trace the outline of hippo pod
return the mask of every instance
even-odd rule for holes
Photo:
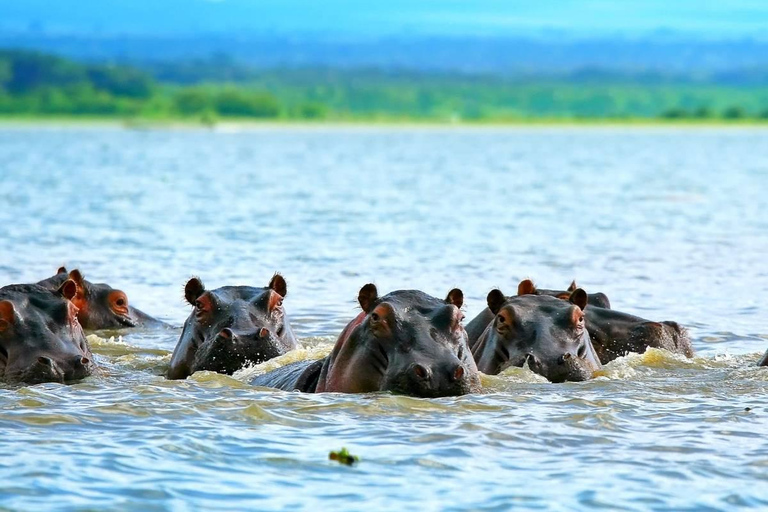
[[[673,321],[656,322],[629,314],[598,306],[589,301],[589,307],[585,308],[586,326],[593,346],[600,360],[604,364],[629,353],[644,353],[649,347],[662,349],[690,357],[694,354],[691,342],[686,330]],[[551,290],[538,290],[530,280],[525,280],[518,286],[518,295],[537,294],[552,295],[564,300],[570,300],[571,293],[554,295]],[[598,304],[603,302],[601,296],[607,298],[603,293],[587,295],[596,298]]]
[[[50,290],[58,289],[65,280],[72,280],[76,285],[76,294],[72,301],[78,309],[78,318],[82,327],[88,330],[114,329],[165,325],[162,323],[129,304],[127,295],[123,291],[115,289],[104,283],[92,283],[86,280],[80,271],[76,269],[68,273],[65,267],[60,267],[56,275],[36,283]]]
[[[298,344],[283,309],[283,299],[287,293],[287,285],[282,276],[276,273],[266,288],[258,288],[246,286],[227,286],[208,291],[197,277],[190,279],[185,286],[185,299],[195,308],[185,322],[181,336],[172,356],[168,379],[183,379],[197,371],[206,370],[230,375],[249,363],[258,364],[296,348]]]
[[[584,310],[587,305],[587,294],[580,288],[571,293],[569,302],[546,295],[529,294],[521,296],[507,297],[497,288],[487,295],[488,308],[479,314],[470,324],[474,333],[483,330],[472,342],[472,352],[479,370],[488,374],[497,374],[509,367],[522,367],[527,363],[530,369],[553,382],[588,380],[601,366],[586,329]]]
[[[467,335],[461,323],[463,316],[460,310],[463,302],[463,295],[460,289],[453,289],[444,301],[415,290],[399,290],[380,297],[374,284],[366,284],[359,292],[358,301],[363,311],[343,329],[330,355],[318,361],[301,361],[257,377],[252,381],[253,385],[308,392],[329,392],[362,393],[384,391],[420,397],[434,397],[462,395],[480,390],[479,375],[467,343]]]
[[[73,280],[65,280],[58,288],[52,291],[38,285],[11,285],[0,288],[0,380],[11,383],[67,382],[84,378],[94,371],[93,357],[77,316],[77,308],[71,301],[75,297],[77,286]]]

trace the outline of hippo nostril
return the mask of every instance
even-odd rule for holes
[[[48,357],[44,356],[40,356],[39,358],[38,356],[37,362],[42,365],[49,366],[53,367],[53,361]]]
[[[572,358],[572,354],[568,353],[564,353],[559,359],[559,363],[562,364],[564,364],[570,360]]]
[[[228,340],[233,338],[233,334],[232,330],[228,328],[225,328],[220,331],[219,335],[221,338],[228,339]]]
[[[259,335],[261,338],[265,338],[269,336],[269,330],[265,328],[263,328],[259,331]]]
[[[456,381],[461,380],[464,375],[464,370],[463,366],[460,365],[454,370],[453,375],[453,380]]]
[[[79,359],[79,363],[83,366],[86,366],[90,364],[90,359],[86,357],[82,357]]]
[[[414,367],[414,374],[421,379],[427,379],[428,377],[428,373],[426,369],[422,365],[418,364],[417,363]]]

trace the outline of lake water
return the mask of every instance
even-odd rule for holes
[[[768,507],[768,370],[753,366],[768,345],[768,131],[759,129],[565,128],[454,129],[410,128],[285,128],[132,131],[106,127],[21,127],[0,128],[0,283],[33,282],[52,275],[59,265],[81,268],[87,278],[126,290],[133,304],[176,327],[167,331],[100,333],[89,338],[104,373],[77,384],[0,387],[0,509],[36,510],[359,509],[487,510],[524,509],[725,510]],[[314,395],[256,390],[247,384],[250,376],[289,361],[326,355],[344,324],[356,314],[357,289],[372,280],[382,292],[413,287],[441,297],[455,285],[463,289],[468,320],[484,308],[487,291],[497,286],[510,295],[526,276],[547,288],[566,287],[574,277],[586,290],[606,292],[615,308],[656,320],[675,320],[689,328],[698,357],[690,360],[655,350],[609,363],[600,378],[584,383],[550,384],[523,368],[483,379],[485,392],[472,396],[430,400],[387,395]],[[191,275],[200,276],[209,288],[232,284],[265,285],[276,270],[289,281],[285,307],[304,346],[300,351],[229,377],[202,372],[185,381],[168,382],[162,377],[190,307],[183,302],[183,285]],[[328,461],[328,452],[344,446],[363,460],[354,468]]]

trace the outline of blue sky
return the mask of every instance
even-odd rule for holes
[[[709,38],[729,38],[751,36],[768,37],[768,0],[537,0],[280,0],[0,0],[0,30],[15,30],[37,25],[48,30],[167,34],[211,32],[329,33],[337,35],[374,36],[396,34],[425,35],[512,35],[554,30],[583,35],[623,34],[638,35],[663,29]]]

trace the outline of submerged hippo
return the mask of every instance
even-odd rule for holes
[[[77,317],[77,308],[71,301],[76,295],[76,284],[71,280],[65,280],[57,289],[52,291],[38,285],[11,285],[0,288],[0,381],[14,383],[66,382],[81,379],[91,374],[95,367],[90,349]]]
[[[547,295],[528,294],[520,296],[506,297],[499,289],[490,291],[487,298],[488,308],[472,321],[485,324],[485,328],[471,348],[479,370],[487,374],[496,374],[511,366],[522,367],[527,363],[530,369],[553,382],[589,380],[595,372],[602,367],[594,350],[585,326],[584,311],[587,305],[587,294],[580,288],[571,293],[570,303]]]
[[[434,397],[462,395],[480,390],[480,381],[476,366],[468,347],[466,333],[461,324],[463,317],[460,308],[463,302],[463,293],[457,289],[451,290],[446,299],[441,300],[416,290],[399,290],[380,297],[374,284],[367,284],[359,292],[358,300],[363,312],[345,327],[330,354],[321,360],[297,362],[257,377],[251,383],[255,385],[307,392],[333,392],[360,393],[384,391],[420,397]]]
[[[762,357],[758,363],[758,366],[768,366],[768,351],[766,351],[766,352]]]
[[[276,273],[266,288],[243,286],[227,286],[208,291],[197,277],[190,279],[185,287],[185,298],[195,308],[184,324],[182,334],[172,356],[168,379],[184,379],[196,371],[205,370],[231,374],[248,364],[263,362],[298,347],[298,343],[293,333],[282,306],[283,300],[287,293],[287,286],[283,277]]]
[[[596,306],[591,303],[585,310],[587,331],[600,361],[604,364],[631,352],[642,353],[649,347],[662,349],[692,357],[694,352],[686,330],[673,321],[655,322],[629,314]],[[549,294],[547,290],[537,290],[529,279],[520,284],[518,295],[533,294]],[[570,296],[557,295],[564,300],[569,300]]]
[[[78,310],[78,318],[82,327],[87,330],[92,330],[163,326],[164,324],[129,304],[127,296],[123,291],[115,289],[105,283],[92,283],[84,279],[82,273],[76,269],[68,273],[65,267],[61,267],[54,276],[39,282],[38,284],[51,290],[56,289],[66,280],[73,280],[77,287],[77,294],[72,300]]]
[[[694,353],[692,345],[686,329],[672,321],[655,322],[623,312],[596,307],[589,307],[586,311],[587,328],[592,342],[601,362],[606,363],[631,352],[638,353],[644,353],[648,347],[663,349],[689,357],[693,357]]]
[[[522,295],[530,293],[553,296],[565,300],[569,300],[570,294],[578,288],[574,280],[565,291],[536,288],[531,280],[525,280],[520,283],[519,287],[527,288],[530,287],[533,291],[518,290],[518,295]],[[587,302],[588,306],[593,306],[607,309],[611,309],[610,301],[604,293],[599,292],[597,293],[591,293],[587,294]]]

